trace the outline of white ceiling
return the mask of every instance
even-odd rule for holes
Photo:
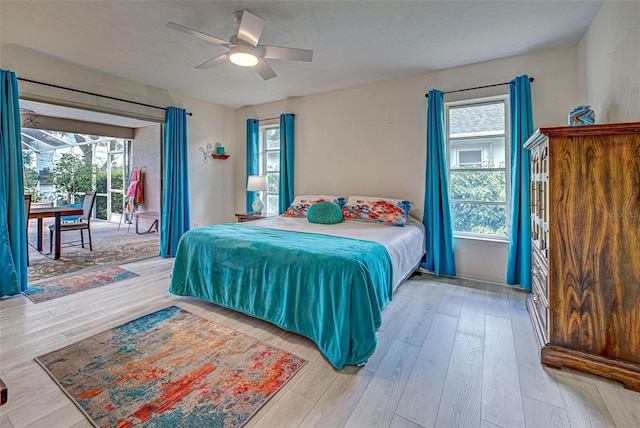
[[[520,0],[498,1],[223,1],[16,1],[0,0],[0,39],[2,44],[16,46],[125,78],[234,108],[396,78],[549,48],[572,45],[578,42],[603,1],[530,1]],[[226,63],[208,70],[195,70],[195,66],[226,51],[222,46],[214,45],[168,28],[164,24],[173,21],[226,40],[238,31],[232,12],[245,9],[267,20],[260,43],[309,49],[314,51],[313,63],[276,60],[267,60],[279,76],[266,82],[255,71]]]

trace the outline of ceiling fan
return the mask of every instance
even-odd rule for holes
[[[173,22],[167,22],[167,27],[180,31],[211,43],[228,47],[229,51],[211,59],[195,67],[197,69],[209,69],[228,60],[237,65],[247,67],[253,67],[265,81],[277,76],[275,72],[264,59],[271,59],[290,60],[312,62],[313,50],[265,45],[258,44],[264,26],[265,20],[246,10],[234,11],[234,17],[239,26],[238,33],[230,38],[228,42],[221,39]]]

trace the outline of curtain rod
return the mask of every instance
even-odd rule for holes
[[[271,117],[273,118],[258,119],[258,122],[271,120],[280,119],[280,117]],[[295,117],[295,114],[291,114],[291,116]]]
[[[512,84],[510,83],[512,82],[502,82],[504,83],[500,83],[489,85],[481,86],[468,88],[443,92],[443,94],[447,94],[451,93],[460,92],[478,89],[493,87]],[[529,82],[533,82],[535,78],[531,77],[530,76],[529,81]],[[428,93],[424,96],[428,98],[429,94]]]
[[[70,88],[48,83],[41,82],[23,78],[18,77],[17,80],[28,82],[51,87],[80,93],[88,95],[100,97],[109,99],[143,106],[158,109],[166,110],[166,108],[138,102],[115,97],[95,93],[76,89]],[[194,114],[187,111],[187,115],[191,116]]]

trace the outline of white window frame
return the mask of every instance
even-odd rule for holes
[[[476,171],[480,172],[495,171],[505,171],[505,202],[475,201],[467,201],[467,203],[474,203],[480,205],[505,205],[506,222],[505,223],[505,235],[484,234],[460,231],[453,231],[455,238],[471,238],[484,239],[509,242],[510,229],[509,225],[510,213],[510,162],[511,158],[510,129],[510,115],[509,94],[449,102],[445,103],[445,139],[447,162],[447,172],[450,183],[451,181],[451,167],[450,163],[451,155],[451,139],[449,125],[449,112],[451,108],[463,106],[470,106],[488,104],[492,104],[498,102],[503,102],[505,111],[505,127],[504,131],[505,145],[505,167],[485,168],[472,168],[464,169],[470,172]],[[502,133],[494,133],[489,132],[479,134],[469,135],[464,137],[471,138],[498,136],[502,136]],[[450,205],[454,202],[450,198]],[[455,137],[458,142],[460,137]]]
[[[275,129],[280,129],[280,124],[280,122],[262,125],[259,126],[259,175],[267,175],[267,164],[268,154],[271,152],[280,151],[280,147],[277,149],[267,149],[266,144],[266,135],[268,130]],[[268,196],[271,195],[279,196],[279,192],[272,192],[268,190],[263,192],[262,199],[265,204],[265,212],[268,212]],[[276,212],[279,212],[279,207],[276,207]],[[277,173],[280,174],[280,165]],[[274,170],[269,172],[275,172]]]

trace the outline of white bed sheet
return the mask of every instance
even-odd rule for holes
[[[240,224],[270,228],[329,235],[377,242],[385,246],[391,258],[393,270],[393,287],[394,291],[418,266],[425,252],[425,234],[423,224],[412,217],[408,217],[407,224],[403,227],[353,220],[345,220],[338,224],[328,225],[309,223],[306,217],[291,217],[279,215]]]

